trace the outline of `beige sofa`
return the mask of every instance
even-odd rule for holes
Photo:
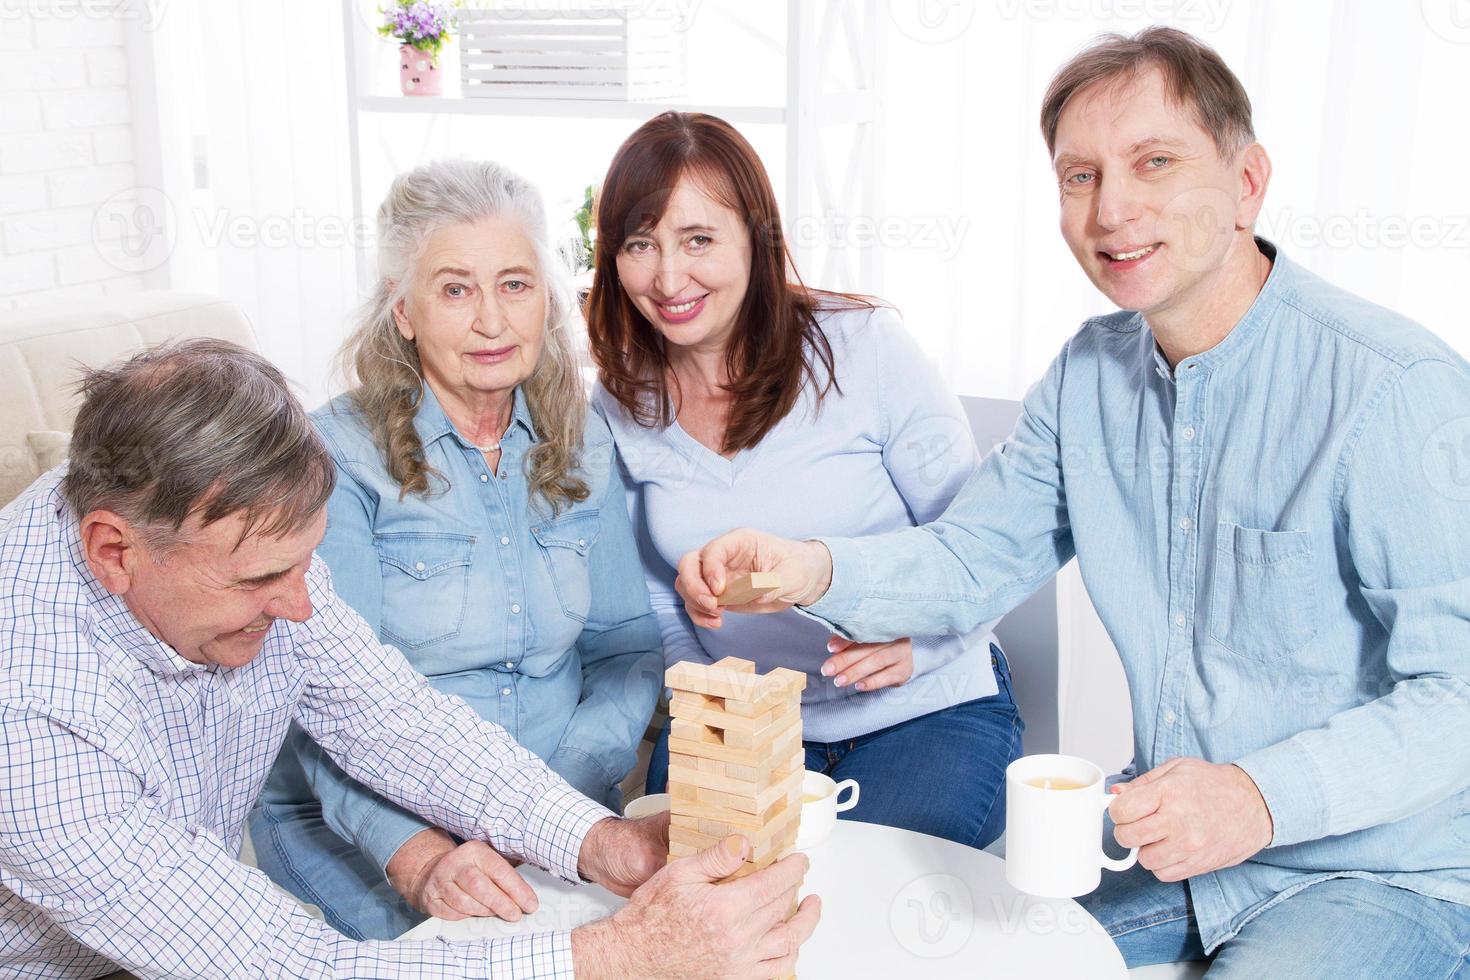
[[[0,507],[12,500],[61,454],[79,403],[74,393],[79,367],[103,365],[146,345],[180,337],[210,336],[258,349],[255,335],[242,313],[230,302],[216,297],[161,291],[150,291],[0,314],[0,391],[11,392],[0,411]]]

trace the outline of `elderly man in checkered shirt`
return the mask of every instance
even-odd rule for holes
[[[735,882],[714,883],[738,867],[747,844],[740,837],[666,866],[667,816],[624,821],[578,793],[498,727],[431,687],[334,594],[326,567],[314,557],[334,479],[332,463],[278,371],[260,357],[223,342],[198,340],[148,352],[87,377],[68,465],[45,475],[0,514],[0,745],[0,977],[87,978],[124,966],[142,977],[299,978],[394,977],[765,977],[786,975],[820,914],[814,898],[786,917],[807,863],[798,855]],[[354,942],[334,932],[237,859],[244,821],[293,719],[302,725],[350,775],[436,824],[573,880],[585,878],[631,898],[613,917],[570,930],[466,944]]]

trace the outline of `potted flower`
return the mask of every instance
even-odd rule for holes
[[[424,0],[396,0],[395,4],[382,11],[386,21],[378,28],[380,35],[400,40],[400,85],[404,95],[437,96],[442,94],[442,75],[438,61],[441,51],[452,32],[453,24],[449,3]]]

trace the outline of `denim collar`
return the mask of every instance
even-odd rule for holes
[[[1152,345],[1157,374],[1172,382],[1181,370],[1212,372],[1246,349],[1274,314],[1283,296],[1300,276],[1300,269],[1283,255],[1275,244],[1257,235],[1254,240],[1259,251],[1272,260],[1272,267],[1265,282],[1252,304],[1226,336],[1209,350],[1182,360],[1171,369],[1156,341]],[[1140,313],[1139,320],[1147,326]]]
[[[464,448],[474,448],[454,426],[445,413],[439,400],[431,387],[426,383],[421,386],[421,397],[414,421],[415,429],[425,447],[446,436],[453,436]],[[508,441],[516,428],[522,429],[533,444],[541,439],[534,426],[522,386],[517,386],[514,391],[511,424],[503,441]]]

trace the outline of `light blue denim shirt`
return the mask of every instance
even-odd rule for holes
[[[1122,312],[1087,321],[1028,395],[1016,433],[988,457],[940,520],[919,528],[866,539],[823,538],[833,557],[832,588],[807,612],[864,641],[942,630],[963,631],[1006,613],[1076,555],[1086,587],[1123,661],[1134,707],[1135,768],[1141,773],[1176,755],[1239,764],[1259,786],[1275,823],[1272,845],[1242,865],[1193,878],[1189,886],[1205,947],[1214,949],[1267,905],[1317,881],[1347,873],[1470,905],[1470,405],[1470,366],[1424,328],[1326,283],[1259,242],[1275,265],[1254,304],[1222,343],[1169,369],[1141,315]]]
[[[616,786],[631,769],[662,684],[663,661],[657,623],[651,611],[606,424],[589,410],[579,475],[590,485],[590,496],[553,517],[541,497],[531,498],[522,462],[538,437],[522,393],[518,389],[497,475],[453,427],[428,387],[414,422],[428,463],[449,481],[431,480],[433,494],[401,496],[364,422],[345,395],[313,414],[337,467],[338,485],[328,505],[328,528],[318,553],[328,563],[337,592],[439,690],[461,697],[484,718],[500,725],[583,794],[618,808]],[[285,813],[320,802],[322,816],[336,832],[371,857],[381,871],[398,847],[429,824],[350,779],[299,730],[294,728],[262,795],[262,803]]]

